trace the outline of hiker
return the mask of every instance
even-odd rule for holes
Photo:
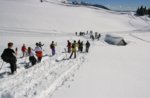
[[[85,35],[85,32],[80,32],[79,35],[81,36]]]
[[[39,43],[36,43],[36,46],[34,50],[38,59],[37,63],[38,62],[42,62],[41,61],[43,55],[42,48],[39,47]]]
[[[80,42],[80,41],[79,39],[77,44],[76,42],[76,47],[78,50],[79,52],[80,50],[80,46],[79,48]]]
[[[92,37],[93,33],[93,31],[90,31],[90,39]]]
[[[70,60],[72,56],[74,53],[74,58],[76,58],[76,44],[77,44],[75,40],[73,44],[72,42],[72,53],[71,51]]]
[[[89,32],[87,30],[86,34],[87,36]]]
[[[50,47],[52,51],[52,55],[55,55],[55,51],[56,53],[55,49],[56,43],[55,45],[53,40],[50,46]]]
[[[16,55],[15,51],[12,49],[13,45],[13,43],[11,42],[8,43],[8,48],[6,48],[3,52],[1,56],[2,60],[5,61],[5,62],[10,64],[11,74],[15,74],[13,73],[16,72],[17,67],[16,62],[17,62]]]
[[[76,37],[78,33],[76,31],[75,33]]]
[[[24,43],[21,49],[21,50],[23,54],[22,58],[23,57],[27,56],[26,55],[27,49]]]
[[[98,36],[98,32],[95,32],[95,38],[96,40]]]
[[[71,43],[68,39],[67,43],[68,53],[72,52],[71,51]]]
[[[29,60],[33,66],[34,65],[35,65],[37,61],[34,55],[35,55],[34,51],[30,48],[32,47],[28,47],[28,50]]]
[[[91,38],[94,42],[94,35],[91,35]]]
[[[39,46],[42,50],[42,46],[43,46],[45,45],[40,42],[39,43]]]
[[[90,34],[90,39],[92,39],[92,34]]]
[[[86,50],[84,50],[88,53],[90,45],[89,41],[87,41],[86,44]]]
[[[79,47],[79,51],[82,52],[83,52],[83,42],[84,41],[80,42]]]
[[[97,37],[98,40],[100,40],[101,34],[99,33]]]

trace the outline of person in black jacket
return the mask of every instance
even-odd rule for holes
[[[30,46],[29,48],[28,46],[28,50],[29,60],[33,66],[34,65],[35,65],[37,61],[34,55],[35,55],[35,53]]]
[[[79,51],[82,52],[83,52],[83,41],[79,43]]]
[[[8,43],[8,48],[5,49],[2,54],[1,57],[3,60],[4,61],[10,64],[11,73],[14,74],[14,71],[15,73],[17,68],[16,64],[17,60],[15,55],[16,55],[15,51],[12,49],[13,45],[13,43],[11,42]]]
[[[97,37],[98,40],[100,40],[101,34],[99,33]]]
[[[88,40],[86,43],[86,51],[88,54],[89,50],[90,44]]]
[[[50,46],[50,47],[52,51],[52,55],[55,55],[55,48],[56,44],[55,46],[54,42],[53,40]]]
[[[38,44],[41,49],[44,45],[44,43],[43,45],[40,41]]]

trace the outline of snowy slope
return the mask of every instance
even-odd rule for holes
[[[83,6],[77,7],[69,5],[65,5],[61,3],[64,0],[48,0],[42,3],[38,0],[0,0],[0,53],[2,53],[3,49],[7,47],[7,43],[10,41],[14,42],[14,48],[18,47],[18,58],[22,55],[20,49],[24,42],[27,46],[35,47],[35,43],[41,41],[45,44],[43,48],[46,55],[43,59],[42,62],[28,69],[24,69],[24,62],[28,62],[28,58],[18,59],[17,64],[19,68],[16,74],[12,76],[8,76],[5,72],[10,72],[9,64],[4,63],[4,65],[0,71],[0,97],[3,98],[73,98],[139,98],[149,98],[150,96],[149,92],[150,88],[149,82],[150,82],[149,62],[150,38],[150,20],[147,16],[141,17],[136,17],[133,12],[120,12],[108,11],[103,9],[99,9],[91,7],[85,7]],[[84,41],[84,44],[88,40],[90,40],[91,46],[89,54],[82,53],[78,53],[76,59],[66,60],[70,54],[64,53],[64,49],[66,46],[67,40],[79,40],[79,39]],[[103,41],[106,34],[110,34],[116,36],[121,36],[128,42],[128,46],[119,47],[110,45]],[[74,35],[74,32],[92,30],[98,32],[102,34],[100,41],[91,41],[88,34],[86,37],[79,37]],[[53,41],[57,42],[56,51],[56,56],[50,56],[52,51],[48,48],[52,40]],[[2,62],[0,59],[0,66]],[[73,82],[66,82],[71,81]]]
[[[84,63],[82,68],[80,70],[76,77],[74,82],[70,82],[66,84],[67,85],[62,88],[61,88],[56,92],[52,98],[102,98],[140,98],[144,97],[145,98],[149,98],[150,96],[149,92],[150,86],[149,84],[150,80],[149,72],[150,66],[149,68],[150,63],[149,61],[150,55],[147,55],[148,51],[146,50],[150,49],[149,43],[150,44],[148,37],[150,37],[150,34],[146,33],[146,35],[140,34],[137,36],[139,37],[146,40],[146,42],[142,40],[137,39],[127,34],[122,34],[126,39],[131,41],[129,45],[125,47],[110,46],[102,41],[100,42],[94,42],[95,45],[89,55],[87,56],[88,62]],[[68,87],[68,85],[72,85]]]
[[[19,28],[32,29],[37,29],[41,28],[47,30],[59,30],[67,32],[70,32],[84,30],[94,30],[92,29],[99,31],[117,31],[121,29],[123,31],[125,31],[129,29],[132,30],[134,28],[130,27],[130,29],[128,26],[128,22],[129,18],[128,15],[124,15],[106,12],[105,10],[97,10],[89,8],[81,7],[73,7],[63,6],[51,3],[44,2],[44,3],[37,2],[33,3],[15,2],[1,1],[1,8],[0,12],[2,13],[1,16],[1,27],[8,27],[11,29],[15,29],[15,27]],[[106,29],[106,27],[110,27],[110,29]],[[115,26],[111,24],[112,23],[116,24],[115,25]],[[76,21],[73,21],[73,19],[76,19]],[[111,17],[111,19],[109,15],[113,16]],[[121,21],[119,20],[123,20],[123,22]],[[102,14],[97,14],[100,13]],[[5,12],[4,10],[5,8]],[[11,13],[11,17],[10,15]]]

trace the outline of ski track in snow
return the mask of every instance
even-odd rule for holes
[[[23,67],[23,62],[28,62],[24,59],[26,58],[18,58],[18,66],[20,66],[19,70],[15,75],[1,78],[0,81],[1,85],[0,89],[0,93],[1,97],[14,96],[12,97],[19,98],[42,98],[46,96],[46,98],[49,98],[54,92],[57,89],[70,79],[72,77],[74,77],[75,72],[78,71],[83,62],[85,61],[86,53],[78,53],[76,59],[73,59],[67,60],[66,57],[69,57],[70,54],[64,53],[59,53],[54,56],[50,57],[51,56],[45,56],[43,61],[41,63],[37,64],[32,67],[28,69],[21,68]],[[99,45],[106,46],[110,45],[104,41],[105,34],[103,34],[100,41],[90,41],[92,46]],[[89,39],[89,34],[86,38],[85,36],[82,38],[86,39]],[[64,60],[62,59],[65,58]]]
[[[131,33],[130,32],[130,36],[131,36],[142,41],[147,42],[145,43],[150,43],[150,41],[148,40],[143,39]]]
[[[74,72],[79,69],[79,68],[84,61],[85,59],[85,54],[76,54],[78,55],[76,59],[65,60],[57,62],[56,63],[54,58],[52,59],[49,58],[38,64],[26,70],[22,70],[22,72],[20,72],[14,75],[15,76],[10,76],[0,80],[1,87],[0,88],[0,95],[3,96],[7,96],[8,94],[13,96],[16,98],[42,98],[43,92],[45,97],[47,93],[47,96],[47,98],[52,95],[54,91],[66,81],[71,77],[69,76],[74,76]],[[5,83],[3,82],[4,80],[5,82]],[[46,94],[45,91],[47,92]],[[21,77],[23,78],[20,78]],[[18,97],[15,97],[16,96]],[[42,97],[39,97],[40,96]]]
[[[43,29],[29,28],[23,28],[9,27],[0,27],[1,35],[2,36],[7,36],[7,34],[12,35],[10,36],[15,36],[17,33],[17,36],[22,36],[22,34],[24,34],[23,35],[28,37],[29,35],[29,37],[38,35],[39,37],[39,35],[42,36],[61,36],[72,35],[72,34],[68,32],[62,31],[52,30],[54,29],[50,30],[51,29],[47,30],[49,29]],[[58,32],[63,32],[61,34]],[[19,32],[23,32],[21,33]]]

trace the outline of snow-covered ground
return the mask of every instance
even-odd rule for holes
[[[149,63],[150,57],[150,20],[147,16],[141,17],[136,17],[133,12],[125,12],[127,13],[110,11],[107,10],[90,7],[79,6],[77,7],[65,4],[61,4],[62,0],[47,0],[46,2],[40,3],[39,0],[0,0],[0,55],[6,47],[8,42],[10,41],[14,42],[14,48],[19,48],[18,55],[18,69],[16,75],[10,76],[4,73],[10,71],[9,64],[4,63],[4,65],[0,71],[0,98],[102,98],[150,98],[150,70],[150,61]],[[35,43],[40,41],[45,44],[43,48],[46,55],[43,59],[42,62],[30,68],[26,69],[24,67],[24,62],[28,62],[28,58],[19,58],[21,55],[20,47],[25,43],[27,47],[28,46],[35,47]],[[90,52],[88,53],[77,53],[77,58],[75,59],[65,60],[71,55],[63,52],[66,47],[67,40],[79,40],[79,39],[84,41],[84,44],[88,39],[91,43]],[[125,46],[116,46],[110,45],[104,41],[105,35],[110,34],[114,36],[119,36],[125,39],[128,44]],[[92,30],[98,32],[102,34],[100,41],[91,41],[88,34],[85,37],[75,36],[74,32]],[[56,51],[56,55],[52,57],[50,56],[51,52],[49,48],[51,41],[57,42]]]

